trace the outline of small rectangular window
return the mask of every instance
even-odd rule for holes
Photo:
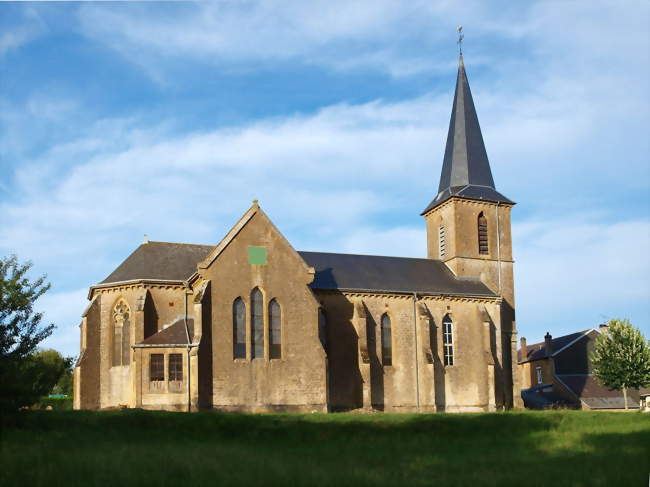
[[[150,354],[150,382],[159,381],[164,381],[164,354]]]
[[[537,366],[536,369],[537,383],[539,384],[543,384],[543,373],[542,368],[541,366]]]
[[[440,258],[444,258],[444,257],[446,253],[446,247],[445,228],[442,224],[439,228],[439,250]]]
[[[169,354],[168,375],[168,381],[183,381],[183,363],[182,354]]]

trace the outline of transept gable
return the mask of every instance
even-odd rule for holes
[[[247,212],[240,218],[226,235],[205,259],[197,264],[198,273],[209,268],[244,231],[249,226],[255,221],[259,223],[262,227],[266,227],[266,231],[276,236],[279,241],[281,246],[286,248],[297,260],[308,274],[313,275],[315,271],[306,262],[261,208],[256,199]],[[248,245],[248,263],[254,265],[266,265],[269,257],[265,247],[260,240],[260,245]]]

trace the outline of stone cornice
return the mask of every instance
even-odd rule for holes
[[[117,289],[122,289],[145,288],[143,287],[154,288],[181,289],[187,286],[184,280],[167,280],[145,279],[133,280],[94,285],[89,288],[88,299],[92,299],[93,295],[96,291],[100,293]]]
[[[492,201],[474,199],[461,196],[454,195],[449,198],[441,204],[433,208],[423,215],[422,215],[425,219],[434,212],[443,208],[457,201],[466,204],[478,206],[484,206],[488,207],[497,206],[497,203]],[[498,206],[509,209],[513,207],[514,203],[499,202]]]
[[[340,294],[350,299],[373,298],[413,299],[413,292],[365,290],[339,289],[341,290],[315,290],[315,294]],[[469,302],[492,303],[500,304],[502,300],[502,296],[476,295],[467,295],[443,293],[419,293],[415,293],[419,301],[458,301]]]

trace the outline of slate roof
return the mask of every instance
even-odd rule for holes
[[[332,290],[338,289],[428,293],[433,294],[455,294],[497,296],[490,289],[477,279],[457,279],[443,262],[439,260],[365,255],[312,252],[300,251],[300,256],[311,266],[315,268],[316,274],[311,289]]]
[[[179,319],[171,325],[152,335],[141,342],[140,345],[185,345],[189,344],[184,319]],[[193,328],[194,320],[189,317],[187,324],[190,337],[193,337]]]
[[[490,289],[477,279],[465,278],[456,278],[443,262],[439,260],[363,255],[311,252],[298,252],[308,265],[316,269],[315,279],[311,285],[312,289],[333,290],[337,289],[394,292],[496,296]],[[196,271],[197,264],[205,258],[214,247],[213,246],[156,242],[150,242],[141,245],[108,277],[101,284],[143,279],[170,280],[185,280]]]
[[[558,379],[587,405],[590,409],[622,409],[625,407],[624,398],[622,391],[617,391],[602,385],[594,375],[557,375]],[[631,389],[628,392],[628,407],[634,408],[638,408],[639,404],[639,390]],[[642,389],[641,392],[647,391],[647,389]]]
[[[209,245],[200,245],[164,242],[150,242],[142,244],[117,267],[107,278],[99,283],[104,284],[142,279],[163,280],[174,280],[179,281],[184,280],[191,276],[196,270],[197,263],[204,259],[214,247]]]
[[[464,65],[462,54],[460,54],[458,72],[454,99],[439,186],[438,194],[422,213],[426,213],[453,196],[513,204],[514,203],[496,190],[478,119]]]
[[[526,352],[522,349],[518,350],[518,362],[524,362],[543,359],[548,357],[545,348],[545,342],[540,342],[526,346]],[[591,329],[585,330],[551,339],[553,354],[575,340],[588,333]]]

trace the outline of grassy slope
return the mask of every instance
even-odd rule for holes
[[[377,415],[334,414],[330,415],[246,415],[207,413],[190,414],[136,411],[92,412],[53,411],[25,411],[15,417],[3,419],[0,467],[0,483],[6,485],[205,485],[569,485],[573,486],[646,485],[650,468],[650,415],[635,413],[594,413],[575,411],[519,412],[487,414]]]

